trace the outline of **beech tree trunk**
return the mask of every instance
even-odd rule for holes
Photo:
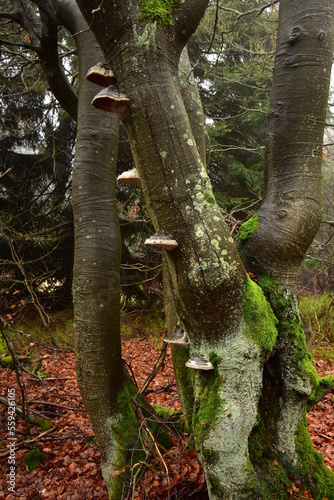
[[[319,221],[317,194],[313,183],[320,177],[312,168],[320,165],[322,133],[333,49],[333,0],[326,0],[319,9],[312,6],[309,0],[281,1],[279,35],[268,136],[266,163],[266,196],[258,216],[244,225],[239,232],[240,255],[245,260],[245,268],[213,195],[206,168],[204,133],[199,133],[200,123],[192,122],[190,108],[196,109],[197,94],[185,95],[178,74],[180,56],[189,37],[196,28],[208,4],[208,0],[184,0],[172,10],[169,2],[161,2],[163,8],[157,12],[150,1],[120,0],[91,1],[79,0],[79,4],[130,102],[129,112],[123,117],[146,201],[155,228],[169,233],[180,245],[171,252],[164,252],[164,263],[178,314],[188,333],[189,351],[179,348],[174,358],[180,396],[189,432],[193,434],[197,451],[204,468],[210,499],[232,499],[285,498],[289,473],[294,474],[309,486],[315,498],[334,499],[334,476],[315,455],[306,431],[305,409],[309,399],[334,380],[318,381],[307,352],[294,295],[295,275]],[[204,371],[185,368],[185,360],[202,355],[211,361],[214,370]],[[114,462],[104,476],[112,493],[112,466],[119,466]],[[248,278],[246,270],[258,273],[260,287]],[[304,134],[300,137],[300,118],[307,131],[307,142]],[[115,393],[122,393],[118,381],[114,381]],[[111,428],[117,424],[106,419],[104,423]],[[295,104],[303,94],[302,106]],[[310,98],[305,89],[311,85]]]
[[[306,429],[306,410],[323,390],[324,385],[333,385],[334,377],[318,379],[307,348],[297,305],[296,284],[301,263],[321,223],[322,211],[321,176],[323,135],[327,107],[334,42],[334,2],[330,0],[321,3],[321,7],[309,0],[300,3],[281,0],[280,5],[279,27],[269,114],[265,160],[265,196],[255,221],[256,230],[245,234],[239,246],[248,270],[259,276],[259,281],[278,318],[278,336],[274,355],[268,364],[272,368],[264,373],[265,396],[262,400],[261,412],[271,424],[267,428],[281,461],[289,472],[300,478],[311,490],[315,498],[334,497],[334,477],[322,463],[321,457],[314,451]]]
[[[120,422],[118,395],[128,377],[124,369],[121,356],[120,329],[120,273],[121,243],[115,187],[119,121],[117,115],[105,113],[94,108],[91,104],[93,98],[101,89],[85,79],[88,69],[100,61],[104,62],[104,56],[95,38],[89,31],[80,11],[73,0],[59,0],[58,17],[74,36],[76,42],[79,65],[79,98],[76,147],[73,174],[72,193],[75,233],[74,276],[73,285],[76,365],[77,378],[81,394],[99,443],[106,480],[110,481],[108,466],[115,461],[115,456],[119,453],[118,461],[120,468],[124,461],[118,447],[122,441],[113,431],[113,422]],[[122,490],[119,485],[115,485],[115,489]]]

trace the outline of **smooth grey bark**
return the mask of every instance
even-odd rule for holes
[[[246,255],[249,263],[256,273],[269,272],[278,278],[282,285],[294,289],[300,264],[320,225],[322,212],[321,174],[324,125],[327,108],[333,50],[333,0],[327,0],[319,4],[309,0],[302,3],[284,1],[280,2],[280,14],[271,98],[269,110],[265,157],[265,196],[259,212],[259,229],[247,243]]]
[[[189,59],[189,58],[186,46],[181,53],[179,64],[179,76],[181,88],[181,93],[188,116],[193,134],[199,154],[203,163],[208,167],[207,141],[209,141],[208,135],[205,128],[205,118],[200,97],[199,92]]]
[[[258,213],[259,227],[240,245],[248,270],[259,276],[259,280],[279,319],[276,353],[269,364],[276,369],[265,373],[264,384],[269,389],[269,397],[265,399],[266,411],[276,430],[273,441],[281,461],[291,473],[301,478],[304,484],[308,486],[316,498],[321,495],[334,499],[334,479],[324,467],[317,463],[306,428],[305,412],[310,396],[323,383],[317,377],[308,352],[299,315],[296,294],[296,284],[300,265],[320,225],[322,213],[321,177],[323,135],[326,115],[334,45],[334,1],[327,0],[318,4],[308,0],[297,2],[281,0],[274,72],[270,105],[265,160],[265,197]],[[277,402],[267,404],[269,400]]]
[[[97,110],[91,105],[91,101],[100,88],[87,81],[85,77],[89,68],[103,59],[103,55],[93,35],[87,30],[87,26],[74,0],[59,0],[59,18],[75,37],[79,64],[79,96],[78,129],[73,174],[72,200],[74,215],[75,243],[73,289],[76,348],[75,346],[77,379],[82,397],[97,437],[102,458],[102,468],[113,461],[117,448],[116,440],[111,427],[107,423],[117,419],[117,394],[123,386],[125,378],[121,355],[120,330],[120,271],[121,245],[115,185],[119,122],[117,116]]]

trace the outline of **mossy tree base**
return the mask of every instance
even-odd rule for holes
[[[265,277],[259,280],[264,292],[254,283],[247,280],[243,297],[244,328],[219,342],[190,345],[190,351],[179,349],[175,357],[175,371],[179,383],[181,400],[186,416],[187,428],[195,445],[204,470],[210,499],[285,499],[293,477],[309,489],[315,499],[334,499],[334,474],[324,466],[322,456],[315,452],[307,432],[306,411],[307,404],[326,391],[333,381],[332,377],[319,379],[312,364],[312,358],[307,348],[294,293],[281,288],[276,279]],[[196,355],[199,351],[207,355],[214,366],[214,370],[206,372],[183,368],[188,356]]]
[[[186,421],[204,470],[210,498],[237,498],[254,472],[249,458],[248,445],[248,437],[257,420],[258,400],[261,392],[263,367],[265,358],[263,349],[245,335],[246,328],[241,328],[237,333],[213,345],[203,344],[200,351],[207,354],[214,367],[213,371],[201,371],[188,368],[186,373],[183,368],[186,355],[184,350],[179,351],[175,368],[177,374],[182,373],[183,378],[178,381],[181,388],[181,400],[185,405]]]
[[[108,488],[109,498],[113,500],[118,500],[122,498],[127,498],[127,494],[135,487],[137,475],[145,465],[148,447],[153,449],[160,446],[167,451],[173,443],[164,425],[163,420],[138,392],[132,381],[127,380],[118,394],[116,407],[113,416],[106,421],[106,425],[110,443],[107,453],[102,456],[102,472]]]

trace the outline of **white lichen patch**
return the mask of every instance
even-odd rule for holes
[[[187,140],[187,144],[190,146],[193,146],[194,144],[193,140],[190,138]]]
[[[202,238],[204,236],[204,232],[203,229],[199,228],[195,231],[195,233],[196,237],[198,238]]]
[[[107,485],[111,484],[113,477],[113,473],[115,469],[114,464],[117,464],[117,447],[115,438],[113,437],[113,433],[112,429],[118,427],[122,419],[122,414],[115,414],[114,416],[106,419],[104,426],[104,431],[105,435],[109,437],[110,443],[111,445],[105,450],[106,454],[105,460],[101,462],[102,475]]]
[[[204,194],[202,192],[198,192],[196,195],[196,200],[199,201],[203,201],[204,199]]]
[[[152,50],[156,45],[156,35],[157,27],[156,23],[149,23],[145,25],[145,29],[143,30],[141,34],[135,34],[136,44],[139,47]],[[133,29],[134,31],[135,32],[135,26]]]
[[[258,398],[261,390],[263,365],[261,348],[243,336],[242,326],[232,335],[224,336],[218,345],[203,345],[200,350],[209,353],[213,351],[221,359],[217,367],[223,382],[218,392],[221,403],[221,407],[216,417],[203,441],[201,448],[201,458],[205,464],[204,468],[208,475],[216,479],[226,493],[231,493],[230,498],[239,498],[233,496],[233,491],[237,490],[249,480],[249,476],[252,472],[252,467],[249,460],[248,449],[248,438],[251,431],[256,422]],[[211,463],[206,463],[205,457],[213,453],[217,459]],[[247,354],[247,362],[245,362],[245,354]]]
[[[168,154],[166,151],[162,151],[161,150],[160,155],[163,159],[167,159],[166,158]]]
[[[211,240],[211,244],[218,252],[219,248],[219,241],[215,239],[213,239]]]

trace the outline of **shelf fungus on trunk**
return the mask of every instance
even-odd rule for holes
[[[102,90],[93,98],[92,103],[93,106],[98,109],[118,114],[121,118],[125,114],[129,107],[130,101],[128,97],[123,93],[117,89],[113,84]]]
[[[201,355],[197,357],[190,358],[185,364],[188,368],[191,368],[199,370],[212,370],[215,368],[214,367],[210,361],[205,357]]]
[[[136,167],[132,169],[124,172],[117,177],[117,182],[122,183],[134,185],[140,187],[141,187],[141,183]]]
[[[152,246],[165,249],[166,250],[170,251],[178,247],[178,245],[177,241],[171,238],[171,236],[163,231],[159,231],[149,238],[144,242],[145,245]]]
[[[97,64],[91,67],[88,71],[86,75],[87,80],[95,84],[99,85],[103,87],[107,87],[116,83],[116,78],[113,72],[110,67],[106,63],[98,62]]]
[[[189,346],[187,338],[187,335],[184,329],[182,329],[179,327],[175,327],[170,336],[170,337],[164,339],[164,342],[177,345],[184,347],[188,347]]]

